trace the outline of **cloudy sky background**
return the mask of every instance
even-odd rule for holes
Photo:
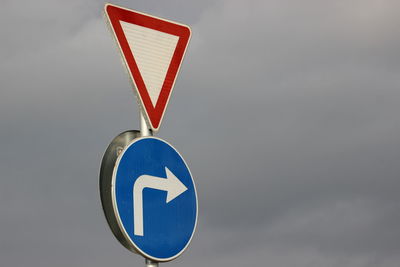
[[[197,231],[188,250],[179,259],[161,266],[304,266],[399,267],[400,260],[400,2],[395,0],[348,0],[178,1],[117,1],[113,3],[191,25],[193,36],[158,136],[172,143],[186,159],[195,177],[199,196],[199,221]],[[122,131],[139,128],[138,112],[130,84],[102,15],[104,2],[90,0],[52,0],[22,1],[0,0],[0,265],[10,267],[28,266],[33,267],[108,267],[145,266],[142,258],[129,252],[118,243],[108,228],[102,212],[98,189],[98,174],[103,152],[111,140]]]

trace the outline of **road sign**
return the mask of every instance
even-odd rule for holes
[[[118,226],[131,249],[154,261],[168,261],[177,257],[186,249],[192,238],[197,221],[197,194],[192,176],[184,160],[176,150],[170,144],[156,137],[142,137],[136,139],[124,149],[117,159],[112,177],[111,194],[113,209]]]
[[[138,101],[149,125],[153,131],[158,131],[163,117],[182,61],[190,38],[191,32],[189,27],[181,24],[110,4],[105,4],[105,13],[115,38],[119,46],[120,51],[126,67],[136,90]]]

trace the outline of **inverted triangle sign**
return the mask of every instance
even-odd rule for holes
[[[162,120],[182,61],[190,38],[191,32],[189,27],[178,23],[148,15],[132,10],[109,4],[105,4],[105,13],[115,38],[119,46],[121,54],[135,88],[140,105],[150,126],[153,131],[158,131]]]

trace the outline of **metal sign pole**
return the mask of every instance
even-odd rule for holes
[[[147,124],[142,111],[140,111],[140,115],[141,119],[140,124],[140,128],[141,136],[152,136],[152,132],[149,128]]]
[[[146,267],[156,267],[160,266],[158,264],[158,262],[155,262],[149,259],[147,259],[145,260],[146,264]]]
[[[152,134],[152,132],[147,125],[146,121],[144,117],[144,115],[142,111],[140,111],[140,129],[141,136],[151,136]],[[159,266],[158,262],[153,261],[149,259],[145,258],[146,267],[157,267]]]

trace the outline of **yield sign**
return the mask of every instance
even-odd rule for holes
[[[188,26],[162,19],[110,4],[105,4],[105,13],[111,27],[110,27],[118,44],[130,77],[135,86],[138,99],[147,120],[153,131],[158,131],[160,125],[165,111],[181,64],[190,38],[191,32]]]

